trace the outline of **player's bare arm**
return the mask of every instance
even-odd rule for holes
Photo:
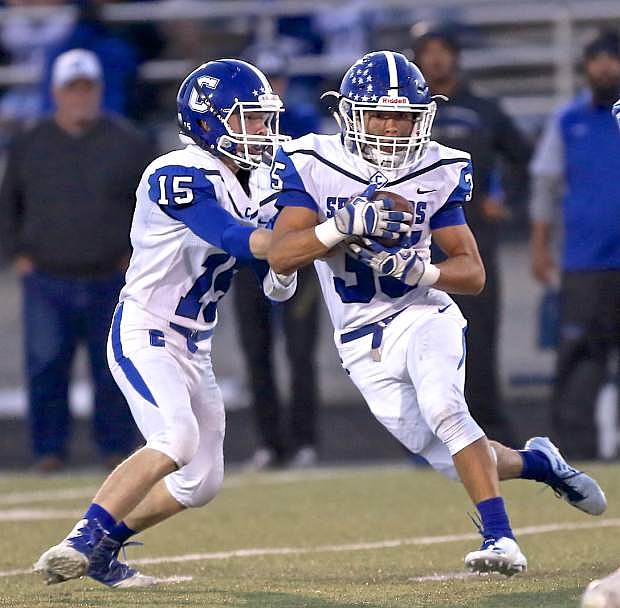
[[[298,269],[311,263],[316,259],[325,255],[330,249],[317,238],[315,228],[318,222],[318,215],[313,211],[303,207],[286,207],[280,213],[274,227],[268,259],[270,265],[278,274],[289,274]]]
[[[432,235],[435,242],[446,254],[448,258],[436,266],[440,269],[440,276],[434,287],[450,293],[470,295],[477,295],[483,290],[486,278],[485,270],[474,235],[466,224],[441,228],[433,231]]]

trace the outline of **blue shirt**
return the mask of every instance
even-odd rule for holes
[[[582,94],[571,103],[563,108],[551,122],[535,163],[535,174],[562,178],[564,183],[563,211],[564,237],[562,268],[566,271],[588,271],[620,269],[620,132],[609,108],[593,105],[590,95]]]

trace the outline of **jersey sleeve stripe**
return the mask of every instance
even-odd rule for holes
[[[458,202],[453,202],[451,203],[447,203],[436,212],[431,218],[429,223],[431,230],[457,225],[463,225],[467,223],[462,205]]]

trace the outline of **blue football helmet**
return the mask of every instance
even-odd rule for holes
[[[181,84],[177,97],[177,112],[181,140],[185,143],[195,143],[212,154],[229,158],[243,169],[253,169],[259,165],[264,156],[273,157],[277,146],[286,139],[279,134],[279,115],[283,110],[282,100],[273,91],[264,74],[254,66],[244,61],[232,59],[220,59],[203,64],[190,73]],[[264,127],[261,134],[249,134],[249,121],[257,118],[256,113],[261,113]]]
[[[431,130],[436,111],[436,103],[430,94],[429,88],[421,71],[402,54],[390,51],[378,51],[366,54],[353,65],[344,75],[339,92],[329,92],[324,95],[337,95],[338,102],[334,115],[342,130],[344,144],[353,153],[358,155],[374,167],[381,169],[399,169],[413,166],[424,154],[431,136]],[[382,113],[389,112],[411,114],[412,129],[408,136],[390,136],[367,133],[369,113]]]

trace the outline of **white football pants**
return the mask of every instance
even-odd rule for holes
[[[165,483],[172,496],[185,507],[203,506],[215,496],[223,480],[223,445],[225,426],[224,404],[211,366],[211,338],[195,342],[195,352],[190,352],[187,338],[171,328],[163,321],[147,313],[129,300],[117,306],[108,340],[108,362],[113,376],[124,395],[139,429],[146,440],[147,447],[160,451],[174,460],[180,468],[165,477]]]
[[[439,298],[440,304],[413,305],[402,312],[384,328],[379,362],[373,358],[371,350],[372,334],[343,344],[339,338],[351,329],[335,332],[335,338],[343,366],[364,397],[372,413],[394,437],[412,452],[421,455],[438,471],[453,479],[458,479],[452,459],[453,455],[483,436],[484,432],[471,417],[464,396],[465,366],[465,338],[466,322],[455,303],[447,297]]]

